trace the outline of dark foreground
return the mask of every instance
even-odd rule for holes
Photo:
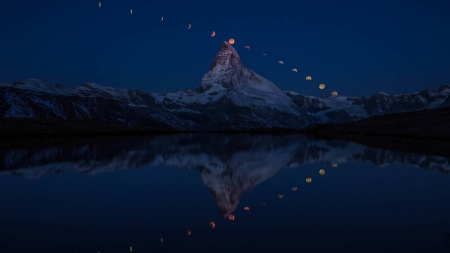
[[[377,116],[353,122],[338,124],[324,124],[311,126],[304,131],[297,131],[286,129],[258,129],[246,131],[246,133],[261,134],[283,134],[302,133],[317,139],[337,139],[361,143],[368,146],[417,153],[441,155],[450,155],[450,108],[430,109],[420,111]],[[133,127],[94,122],[61,120],[55,119],[44,120],[24,119],[0,119],[0,135],[3,140],[0,147],[25,146],[32,146],[38,143],[64,142],[66,138],[70,138],[76,136],[80,138],[89,138],[101,136],[115,136],[136,135],[175,134],[181,132],[156,122],[144,127]],[[16,137],[42,137],[24,140]],[[243,131],[225,131],[222,133],[238,133]]]
[[[412,138],[450,140],[450,107],[446,108],[428,109],[412,112],[400,113],[375,116],[357,121],[338,124],[323,124],[313,125],[304,130],[280,129],[275,128],[267,129],[255,129],[243,131],[239,130],[226,130],[220,132],[252,132],[259,133],[263,132],[270,133],[306,133],[312,136],[323,138],[329,138],[355,136],[368,136],[404,138]],[[150,122],[144,126],[128,126],[104,123],[93,121],[84,121],[53,119],[24,119],[9,118],[5,119],[0,119],[0,136],[4,137],[13,136],[46,136],[103,135],[132,134],[147,134],[174,133],[187,132],[173,129],[165,124],[157,122]]]
[[[325,124],[315,125],[308,128],[306,132],[318,137],[332,137],[365,136],[415,138],[440,139],[450,140],[450,108],[440,108],[436,109],[428,109],[419,111],[402,113],[390,114],[375,116],[364,119],[358,121],[338,124]]]

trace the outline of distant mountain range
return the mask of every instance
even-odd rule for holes
[[[370,97],[349,97],[329,94],[322,97],[312,97],[288,91],[281,91],[276,85],[243,66],[235,49],[227,42],[223,42],[208,72],[203,77],[200,85],[196,90],[176,91],[165,93],[148,93],[138,90],[129,90],[106,87],[91,82],[74,88],[68,88],[58,84],[47,83],[36,79],[32,79],[11,83],[0,83],[0,118],[56,119],[86,121],[129,126],[141,126],[156,125],[170,129],[181,130],[209,131],[262,129],[303,129],[312,124],[348,122],[377,115],[420,110],[430,108],[450,107],[450,85],[445,85],[436,90],[427,89],[416,93],[401,95],[390,95],[380,92]]]
[[[76,171],[87,175],[91,175],[123,169],[132,169],[163,165],[169,167],[199,171],[202,181],[210,190],[223,215],[226,216],[233,212],[245,192],[275,175],[282,168],[290,168],[316,163],[322,163],[325,169],[334,165],[356,162],[370,162],[380,167],[391,164],[401,164],[414,166],[426,169],[437,169],[444,173],[450,173],[450,157],[418,154],[399,151],[374,148],[346,141],[311,140],[302,135],[285,135],[213,134],[177,134],[175,135],[155,135],[150,137],[108,138],[97,138],[62,140],[58,143],[46,143],[48,139],[35,143],[29,140],[25,140],[24,146],[0,148],[0,175],[12,175],[35,179],[46,176],[72,171]]]

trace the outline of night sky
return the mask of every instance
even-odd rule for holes
[[[165,0],[147,1],[135,0],[125,1],[103,0],[101,9],[97,1],[35,0],[13,1],[0,1],[0,82],[11,82],[32,77],[48,82],[61,84],[65,86],[76,86],[88,82],[94,82],[107,86],[129,89],[139,89],[149,92],[168,92],[175,89],[198,88],[203,75],[207,72],[222,42],[232,37],[237,41],[234,45],[241,57],[243,64],[276,84],[280,89],[293,91],[308,95],[319,96],[335,90],[341,95],[358,96],[369,96],[378,91],[394,94],[414,92],[427,88],[435,89],[450,82],[450,1],[444,0],[430,1],[399,0],[379,1],[342,1],[328,0],[306,1],[175,1]],[[326,90],[318,90],[319,83],[326,83]],[[309,82],[304,80],[306,75],[311,75],[313,80]],[[292,73],[291,68],[297,68],[299,73]],[[209,37],[213,29],[217,36]],[[277,64],[279,60],[284,61],[284,65]],[[186,29],[190,22],[192,29]],[[244,49],[247,44],[251,50]]]

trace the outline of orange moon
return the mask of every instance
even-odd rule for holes
[[[190,29],[191,28],[191,24],[188,24],[188,28],[186,29]]]
[[[236,41],[232,38],[229,39],[229,44],[234,44],[235,42]]]
[[[210,36],[213,37],[215,36],[215,31],[212,31]]]

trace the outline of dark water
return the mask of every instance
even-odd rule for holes
[[[144,137],[78,139],[58,141],[25,140],[20,144],[4,144],[0,152],[0,252],[130,252],[130,246],[134,252],[450,252],[450,199],[450,157],[414,154],[373,148],[349,142],[312,140],[301,135],[265,136],[237,134],[230,135],[210,134],[185,134],[179,135]],[[210,228],[210,222],[215,222],[215,228]],[[229,220],[229,215],[234,215],[235,220]],[[319,175],[322,168],[326,174]],[[308,184],[305,178],[312,178]]]

